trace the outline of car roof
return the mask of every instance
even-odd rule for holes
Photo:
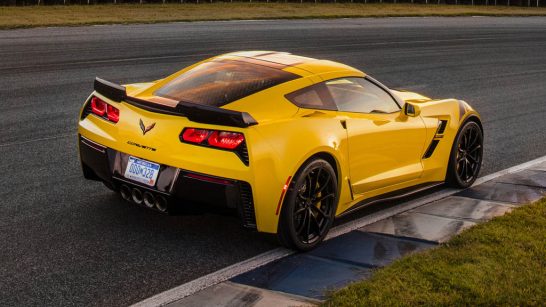
[[[295,68],[297,73],[303,76],[316,75],[333,72],[346,72],[349,74],[363,74],[363,72],[357,69],[347,65],[332,61],[296,55],[287,52],[267,51],[242,51],[225,54],[213,59],[227,59],[248,61],[254,63],[282,69]]]

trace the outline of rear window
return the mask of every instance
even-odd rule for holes
[[[214,61],[201,64],[182,74],[155,92],[154,95],[176,100],[204,105],[219,107],[279,84],[298,78],[299,76],[282,70],[266,66],[242,61],[228,60],[222,61]]]

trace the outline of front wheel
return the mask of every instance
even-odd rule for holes
[[[337,178],[334,169],[327,161],[317,158],[308,162],[301,167],[290,184],[287,194],[284,200],[279,223],[278,236],[280,243],[287,247],[303,251],[312,249],[320,243],[326,236],[333,222],[338,199],[338,193]]]
[[[483,156],[483,134],[479,124],[473,121],[467,121],[459,131],[456,137],[451,151],[446,180],[449,185],[459,188],[466,188],[472,185],[477,178],[481,167]]]

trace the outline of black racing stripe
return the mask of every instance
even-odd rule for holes
[[[459,120],[462,120],[464,116],[466,113],[466,108],[463,102],[459,100],[458,103],[459,101],[459,116],[460,114]]]

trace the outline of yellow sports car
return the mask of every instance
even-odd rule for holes
[[[360,70],[335,62],[270,51],[246,51],[217,56],[195,64],[157,81],[122,86],[97,78],[94,85],[95,90],[83,105],[79,123],[79,152],[85,178],[104,182],[106,186],[120,193],[125,200],[163,212],[172,212],[187,206],[230,208],[239,213],[243,226],[267,233],[276,233],[281,243],[291,248],[308,251],[324,239],[335,218],[380,200],[396,198],[446,182],[454,187],[468,187],[475,181],[481,167],[483,152],[483,131],[479,114],[465,102],[457,99],[431,99],[415,93],[389,89]]]

